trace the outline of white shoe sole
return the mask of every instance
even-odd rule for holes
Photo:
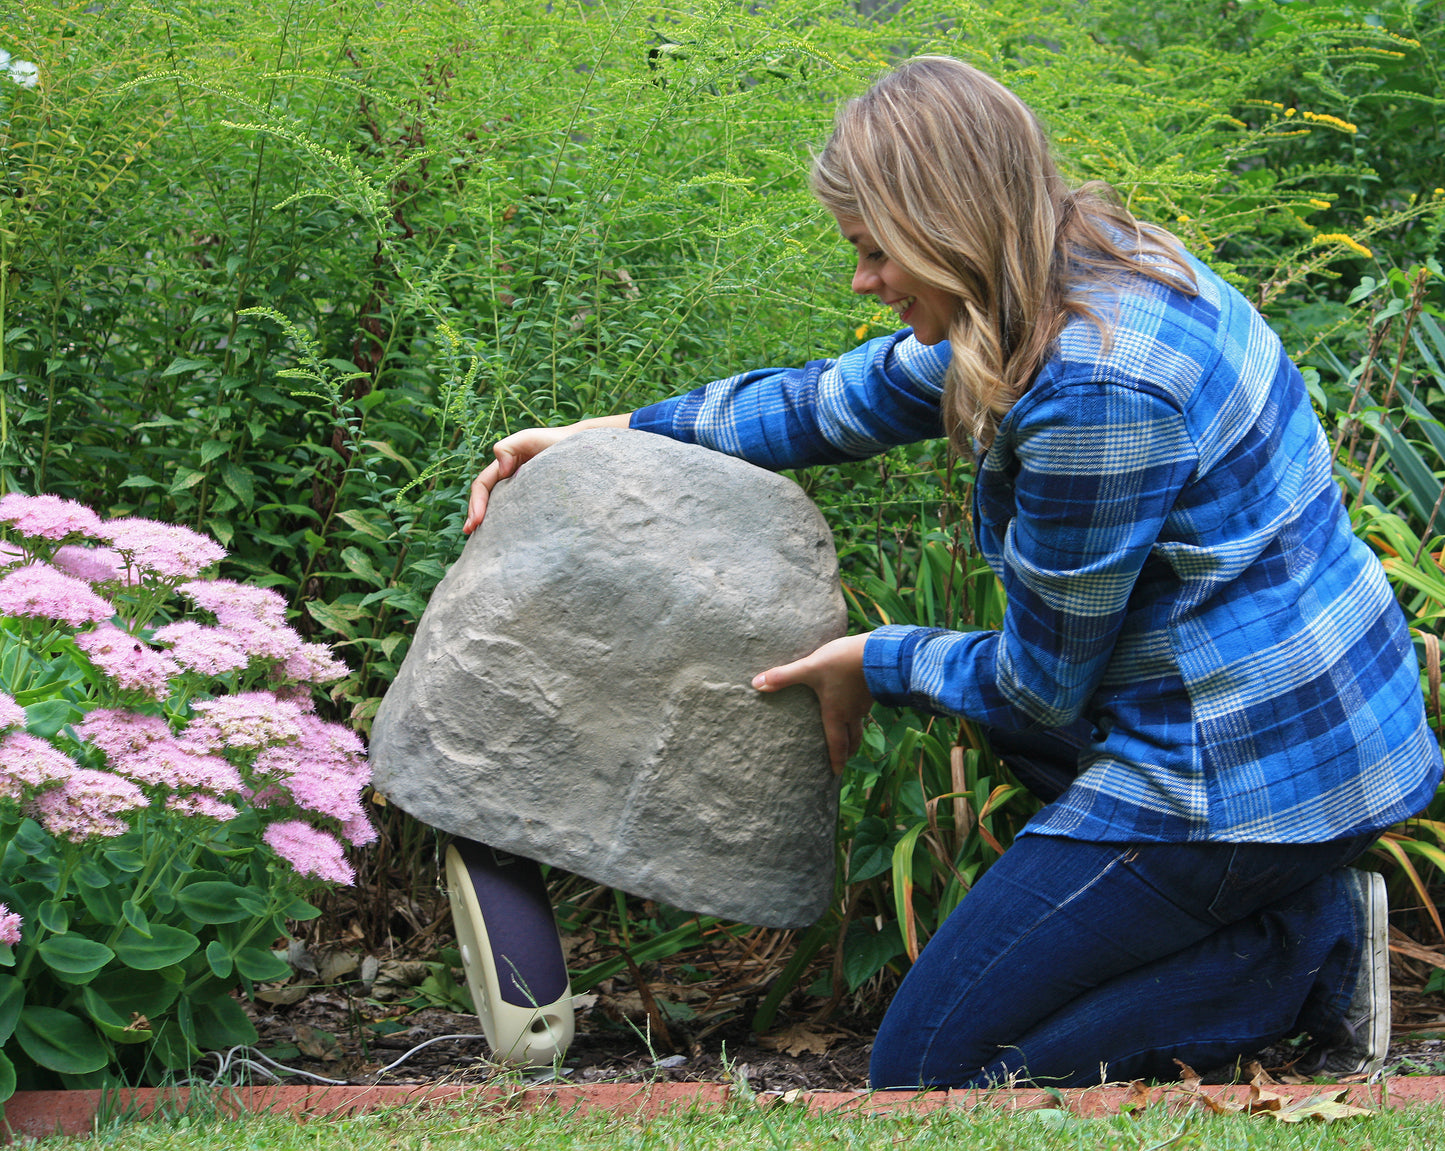
[[[1391,1031],[1390,975],[1388,941],[1388,901],[1384,876],[1374,872],[1361,872],[1364,885],[1366,962],[1363,966],[1361,978],[1369,979],[1369,1002],[1375,1007],[1371,1014],[1367,1063],[1359,1070],[1371,1076],[1383,1067],[1388,1053]]]

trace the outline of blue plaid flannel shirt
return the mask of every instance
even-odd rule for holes
[[[1197,297],[1139,278],[1100,301],[1112,327],[1107,347],[1089,321],[1071,321],[1033,385],[1009,412],[979,467],[973,520],[979,546],[1008,593],[1003,629],[965,633],[890,625],[873,632],[865,645],[865,675],[878,701],[962,715],[997,729],[1067,729],[1078,737],[1080,775],[1065,794],[1031,820],[1027,831],[1106,842],[1175,841],[1318,842],[1381,829],[1413,815],[1429,802],[1441,777],[1441,752],[1426,724],[1418,670],[1405,620],[1377,560],[1351,530],[1331,468],[1331,452],[1297,371],[1268,325],[1237,292],[1196,261]],[[635,412],[631,426],[723,451],[773,469],[867,457],[893,445],[942,435],[939,406],[948,345],[922,346],[905,330],[800,369],[750,371]]]

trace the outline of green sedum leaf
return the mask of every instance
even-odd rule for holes
[[[256,1028],[237,1001],[228,995],[223,995],[196,1007],[194,1013],[195,1042],[204,1050],[215,1050],[256,1043],[259,1037]]]
[[[65,699],[51,699],[32,704],[26,708],[26,726],[30,734],[49,740],[58,733],[62,727],[81,718],[84,713],[79,708]]]
[[[146,913],[132,900],[127,900],[122,904],[121,913],[126,922],[139,934],[148,940],[154,937]]]
[[[48,931],[58,934],[62,934],[68,931],[72,906],[70,901],[47,900],[39,905],[37,912],[37,917],[42,926]]]
[[[105,1018],[119,1020],[121,1025],[128,1025],[136,1015],[157,1018],[174,1003],[180,993],[180,983],[168,977],[169,972],[148,972],[120,969],[112,969],[99,975],[84,988],[83,997],[88,1006],[93,1001],[103,1004],[106,1009]]]
[[[178,962],[193,953],[201,944],[194,934],[173,926],[158,924],[151,924],[151,937],[144,936],[128,923],[114,944],[116,955],[129,967],[144,971],[160,970]]]
[[[140,1044],[152,1038],[154,1032],[148,1025],[149,1019],[137,1013],[127,1016],[121,1014],[102,996],[95,992],[92,986],[86,985],[83,994],[83,1003],[92,1023],[110,1040],[124,1044]]]
[[[249,979],[260,982],[285,978],[291,974],[291,968],[287,962],[270,951],[257,948],[243,947],[236,952],[234,957],[237,970]]]
[[[177,904],[183,914],[200,923],[209,924],[233,923],[251,917],[253,913],[245,906],[243,901],[258,894],[264,898],[264,893],[259,893],[232,883],[220,881],[206,881],[189,884],[176,893]]]
[[[35,948],[40,957],[51,970],[66,976],[83,976],[98,973],[116,954],[102,943],[73,934],[50,936]]]
[[[218,979],[225,979],[230,975],[235,965],[226,947],[218,941],[214,940],[207,945],[205,955],[209,968]]]
[[[0,975],[0,1045],[4,1044],[13,1034],[24,1004],[25,994],[24,985],[20,979],[12,975]]]
[[[15,1036],[22,1050],[36,1063],[50,1070],[70,1074],[83,1074],[98,1070],[107,1065],[110,1057],[106,1044],[87,1021],[68,1012],[49,1007],[34,1005],[25,1008],[21,1013]]]

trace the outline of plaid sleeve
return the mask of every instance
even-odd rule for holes
[[[944,435],[938,407],[949,356],[947,345],[922,346],[908,329],[869,341],[834,360],[813,361],[800,368],[754,370],[713,382],[684,395],[638,410],[632,417],[630,426],[734,455],[766,468],[777,469],[865,458],[895,445]]]
[[[1021,399],[1012,437],[1018,470],[1011,484],[1017,510],[999,541],[1007,603],[1002,631],[965,633],[893,627],[873,633],[865,649],[865,673],[874,696],[885,702],[962,714],[999,728],[1064,727],[1077,718],[1094,692],[1111,657],[1135,585],[1179,493],[1196,466],[1197,455],[1182,412],[1171,398],[1142,387],[1090,382],[1042,389]]]

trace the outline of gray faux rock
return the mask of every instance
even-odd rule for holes
[[[845,616],[831,535],[817,509],[795,483],[736,459],[643,432],[601,429],[577,434],[540,454],[494,490],[485,520],[434,593],[405,660],[374,721],[370,749],[376,786],[393,802],[426,823],[683,909],[768,926],[808,925],[824,910],[832,894],[837,785],[829,767],[816,698],[805,686],[766,696],[748,686],[756,672],[797,658],[845,632]]]

